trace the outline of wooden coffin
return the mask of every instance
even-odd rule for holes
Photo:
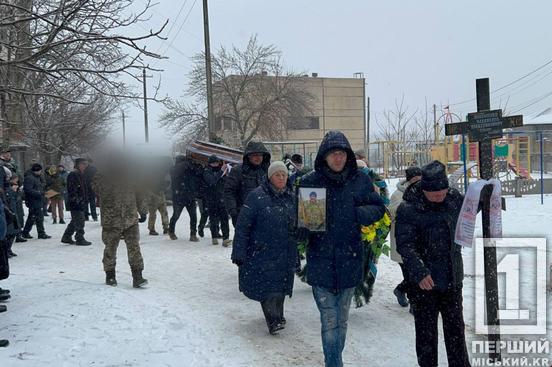
[[[199,163],[207,165],[209,156],[214,154],[221,160],[235,164],[243,163],[243,152],[239,149],[227,147],[225,146],[208,142],[196,140],[187,147],[186,152],[186,156]]]

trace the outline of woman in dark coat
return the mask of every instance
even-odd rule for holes
[[[288,174],[287,169],[283,162],[273,162],[268,169],[268,176],[259,187],[252,191],[247,197],[238,217],[233,246],[232,261],[239,266],[239,289],[250,299],[261,302],[262,309],[268,326],[269,332],[274,335],[285,326],[286,321],[283,314],[284,300],[286,295],[292,296],[294,277],[297,261],[296,239],[294,237],[294,229],[296,216],[294,195],[287,185]]]

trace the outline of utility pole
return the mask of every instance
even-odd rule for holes
[[[434,142],[436,145],[439,141],[439,128],[437,118],[437,111],[436,106],[437,105],[433,104],[433,108],[434,124]]]
[[[123,137],[123,149],[127,148],[126,147],[126,128],[125,117],[125,113],[123,109],[122,114],[122,119]]]
[[[148,120],[147,99],[147,92],[146,77],[147,79],[146,73],[146,69],[144,66],[143,71],[143,75],[142,79],[143,83],[143,92],[144,112],[144,117],[145,137],[145,142],[149,144],[149,137]]]
[[[365,152],[367,164],[370,165],[370,97],[367,97],[366,100],[366,148]]]
[[[208,0],[203,0],[204,33],[205,51],[205,60],[206,82],[207,96],[208,118],[208,127],[209,141],[213,143],[216,139],[214,121],[213,99],[212,88],[212,78],[211,63],[210,40],[209,31],[208,8]]]

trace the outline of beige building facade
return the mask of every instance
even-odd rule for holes
[[[354,150],[363,149],[366,133],[365,128],[366,98],[365,93],[364,78],[328,78],[315,76],[307,78],[306,87],[314,97],[311,116],[307,116],[305,121],[292,124],[289,129],[287,139],[292,141],[311,140],[321,141],[326,132],[332,130],[340,130],[346,135]]]
[[[300,79],[304,87],[313,97],[310,114],[299,121],[291,121],[282,141],[274,142],[266,142],[274,157],[280,158],[286,153],[290,154],[297,153],[304,155],[307,161],[313,161],[320,142],[326,133],[331,130],[339,130],[343,132],[351,143],[353,150],[364,149],[366,132],[365,128],[366,114],[366,104],[365,81],[364,77],[354,78],[333,78],[319,77],[315,72],[310,76],[305,76]],[[218,133],[224,140],[225,144],[233,146],[240,146],[240,142],[232,124],[225,121],[217,125]]]

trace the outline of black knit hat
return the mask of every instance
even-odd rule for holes
[[[208,161],[209,164],[213,163],[217,163],[221,161],[217,156],[213,154],[214,155],[209,156]]]
[[[419,167],[413,166],[414,167],[409,167],[409,168],[405,170],[406,176],[406,180],[409,181],[413,178],[417,176],[421,176],[422,175],[422,171]]]
[[[440,161],[434,161],[422,167],[421,189],[425,191],[438,191],[446,189],[449,187],[449,184],[446,172],[446,167]]]
[[[41,165],[38,163],[34,163],[31,167],[31,171],[36,172],[41,171],[43,169]]]
[[[303,164],[303,157],[299,154],[293,154],[291,157],[291,161],[296,164]]]

